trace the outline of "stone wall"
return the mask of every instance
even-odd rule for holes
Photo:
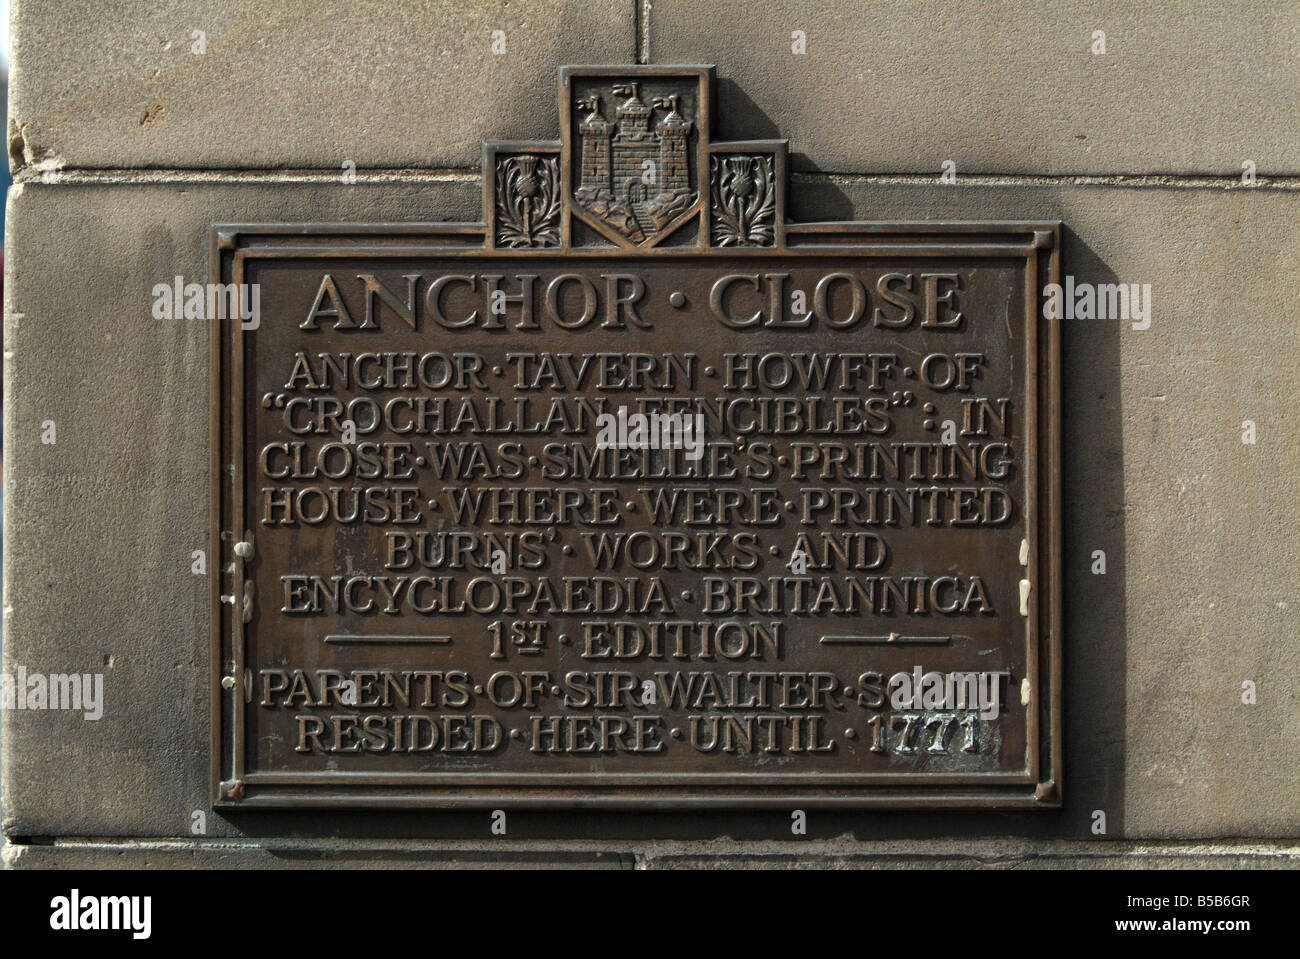
[[[676,0],[453,2],[13,0],[4,358],[4,670],[104,673],[104,716],[6,710],[0,722],[0,800],[8,866],[574,863],[615,866],[714,866],[720,863],[1296,864],[1300,829],[1299,440],[1291,419],[1300,391],[1300,330],[1292,289],[1300,270],[1300,8],[1290,4],[951,3]],[[208,518],[208,327],[151,319],[149,290],[176,275],[207,276],[210,223],[478,220],[481,141],[556,138],[555,76],[563,63],[716,63],[719,139],[790,138],[792,219],[1063,220],[1063,272],[1083,281],[1152,284],[1151,327],[1083,319],[1064,324],[1065,806],[1038,814],[813,813],[806,838],[790,838],[787,814],[512,813],[509,838],[491,840],[486,813],[216,815],[209,806],[208,581],[191,573],[191,551],[206,545]],[[956,183],[939,181],[944,161],[955,164]]]

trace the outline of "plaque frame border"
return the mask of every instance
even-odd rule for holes
[[[1040,279],[1059,283],[1062,223],[1046,221],[979,221],[908,223],[876,221],[786,222],[781,246],[758,249],[655,248],[654,258],[708,259],[709,254],[784,259],[831,255],[1023,258],[1026,287],[1026,393],[1035,395],[1026,412],[1026,463],[1035,472],[1025,507],[1031,584],[1025,628],[1031,679],[1026,770],[948,774],[908,773],[794,773],[748,784],[765,774],[739,773],[586,774],[564,773],[279,773],[245,768],[242,710],[246,694],[242,617],[233,615],[242,561],[233,548],[244,534],[230,520],[242,508],[243,450],[232,424],[243,417],[242,332],[237,323],[212,322],[210,356],[210,552],[231,575],[229,595],[222,596],[223,576],[211,576],[211,782],[214,807],[222,809],[351,808],[543,808],[690,809],[747,808],[973,809],[1058,808],[1062,800],[1062,573],[1060,424],[1061,418],[1060,323],[1043,317]],[[403,224],[216,224],[211,231],[211,271],[213,282],[241,282],[246,260],[279,257],[419,256],[484,259],[555,256],[556,252],[490,248],[488,224],[430,222]],[[627,258],[632,250],[604,249],[560,253],[564,257]],[[220,682],[226,675],[235,680],[229,691]]]

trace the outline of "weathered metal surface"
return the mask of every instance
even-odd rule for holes
[[[213,538],[225,572],[214,590],[213,779],[222,806],[521,804],[1049,806],[1060,802],[1059,350],[1055,322],[1041,319],[1039,290],[1059,272],[1056,223],[787,223],[784,140],[716,144],[709,139],[711,67],[564,69],[560,75],[561,142],[486,144],[483,224],[249,225],[214,227],[213,279],[258,286],[258,323],[216,323],[213,358]],[[634,432],[644,415],[652,440]]]

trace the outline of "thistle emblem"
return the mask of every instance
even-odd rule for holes
[[[561,210],[558,161],[553,157],[523,154],[503,158],[498,161],[496,175],[496,212],[498,245],[515,248],[559,247]]]
[[[718,246],[770,246],[775,244],[775,188],[773,162],[771,156],[737,155],[713,158],[711,166],[713,224],[711,232],[712,242]]]

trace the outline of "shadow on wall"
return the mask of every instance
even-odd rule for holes
[[[1091,824],[1098,810],[1106,814],[1106,836],[1124,837],[1127,644],[1125,566],[1125,508],[1120,339],[1128,329],[1125,321],[1067,321],[1062,321],[1063,401],[1062,431],[1065,598],[1065,753],[1067,805],[1073,791],[1076,817]],[[1115,272],[1067,224],[1063,245],[1063,275],[1073,275],[1077,283],[1107,284],[1119,282]]]

